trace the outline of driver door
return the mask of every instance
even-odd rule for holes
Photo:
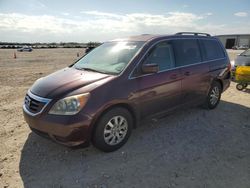
[[[159,72],[149,74],[145,74],[142,72],[140,76],[136,79],[138,86],[137,92],[139,97],[139,106],[142,118],[143,117],[170,110],[180,105],[181,87],[181,78],[182,80],[181,72],[179,68],[175,68],[175,62],[173,50],[172,45],[167,41],[161,42],[154,46],[148,53],[145,60],[141,65],[142,66],[145,64],[157,64],[159,68]]]

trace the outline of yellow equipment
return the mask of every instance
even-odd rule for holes
[[[238,84],[237,83],[236,87],[238,90],[242,90],[248,86],[249,83],[250,85],[250,66],[238,66],[235,71],[235,80]]]

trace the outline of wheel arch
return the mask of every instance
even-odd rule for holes
[[[222,92],[223,90],[223,83],[221,79],[217,78],[215,78],[212,83],[213,85],[214,82],[218,82],[220,84]]]
[[[117,103],[115,104],[109,105],[96,115],[93,120],[91,124],[92,124],[91,127],[91,136],[90,140],[92,140],[94,132],[95,132],[96,126],[98,123],[98,122],[103,115],[109,111],[114,108],[119,108],[117,107],[123,108],[127,110],[128,110],[132,117],[133,121],[133,128],[136,128],[137,126],[138,120],[139,118],[137,113],[136,112],[135,108],[132,107],[132,105],[125,103]]]
[[[218,78],[214,78],[210,80],[210,84],[208,88],[207,87],[206,96],[209,92],[209,91],[211,88],[214,82],[218,82],[220,84],[222,92],[223,90],[223,81]]]

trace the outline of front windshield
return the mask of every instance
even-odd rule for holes
[[[250,56],[250,49],[247,50],[240,54],[240,56]]]
[[[74,66],[74,68],[99,72],[107,74],[119,74],[126,66],[134,56],[139,49],[141,48],[144,43],[145,42],[137,42],[139,41],[133,42],[129,41],[131,42],[121,41],[123,42],[109,42],[105,43],[91,51],[91,52],[78,61]]]

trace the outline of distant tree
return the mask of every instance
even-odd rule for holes
[[[88,42],[86,46],[88,47],[86,48],[94,48],[100,45],[102,43],[98,42],[90,42],[92,41]]]

